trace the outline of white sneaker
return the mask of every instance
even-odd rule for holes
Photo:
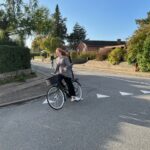
[[[82,100],[78,97],[75,97],[76,102],[77,101],[78,101]]]
[[[75,96],[71,96],[71,102],[75,101]]]
[[[80,101],[80,98],[75,96],[72,96],[71,98],[71,102],[76,101]]]

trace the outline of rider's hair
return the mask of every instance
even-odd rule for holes
[[[57,48],[56,51],[59,51],[63,56],[67,56],[67,53],[65,52],[66,51],[61,48]]]

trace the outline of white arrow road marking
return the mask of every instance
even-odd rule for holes
[[[119,93],[123,96],[125,96],[134,95],[132,93],[122,92]]]
[[[43,104],[47,104],[48,103],[46,98],[44,102],[43,103]]]
[[[150,94],[150,91],[141,90],[142,93],[146,94]]]
[[[97,94],[97,98],[104,98],[111,97],[106,95]]]
[[[42,103],[44,104],[48,104],[47,99],[44,99],[46,100]],[[55,103],[55,101],[49,100],[50,103]]]

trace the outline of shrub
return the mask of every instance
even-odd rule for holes
[[[81,52],[78,57],[83,58],[89,60],[97,59],[96,58],[96,52]]]
[[[75,58],[77,59],[72,59],[73,64],[82,64],[88,61],[86,60],[88,59],[82,58]]]
[[[78,57],[78,53],[75,51],[73,51],[73,53],[72,51],[70,55],[72,59],[74,59]]]
[[[40,51],[39,53],[37,52],[32,52],[34,53],[30,53],[31,58],[34,59],[35,56],[40,56]]]
[[[30,54],[32,55],[30,56],[40,56],[40,52],[34,52]]]
[[[113,50],[110,48],[101,48],[99,52],[96,57],[97,62],[98,61],[102,61],[107,59],[108,58],[108,54]]]
[[[96,60],[98,61],[102,61],[106,59],[107,58],[106,55],[101,55],[99,52],[96,56]]]
[[[110,63],[114,65],[118,64],[122,61],[124,61],[125,50],[121,48],[117,48],[115,49],[109,54],[108,59]]]
[[[31,67],[30,62],[30,50],[28,48],[16,46],[5,46],[0,45],[0,73],[15,71],[23,69],[27,69]]]
[[[90,60],[96,59],[96,56],[97,52],[90,52]]]
[[[124,50],[123,61],[127,61],[126,62],[128,61],[128,57],[127,52],[128,51]]]
[[[43,50],[43,52],[42,50],[40,54],[43,58],[47,58],[48,54],[47,51]]]

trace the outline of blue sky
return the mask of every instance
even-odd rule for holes
[[[59,5],[62,16],[67,18],[67,22],[66,22],[68,30],[68,32],[71,32],[74,25],[77,21],[81,26],[84,26],[87,31],[87,37],[92,40],[115,40],[119,38],[123,39],[124,40],[133,34],[133,33],[137,27],[136,22],[135,24],[135,19],[147,17],[147,12],[150,11],[150,1],[148,0],[39,0],[39,4],[47,7],[50,11],[50,13],[53,13],[55,9],[56,4],[58,4]]]

